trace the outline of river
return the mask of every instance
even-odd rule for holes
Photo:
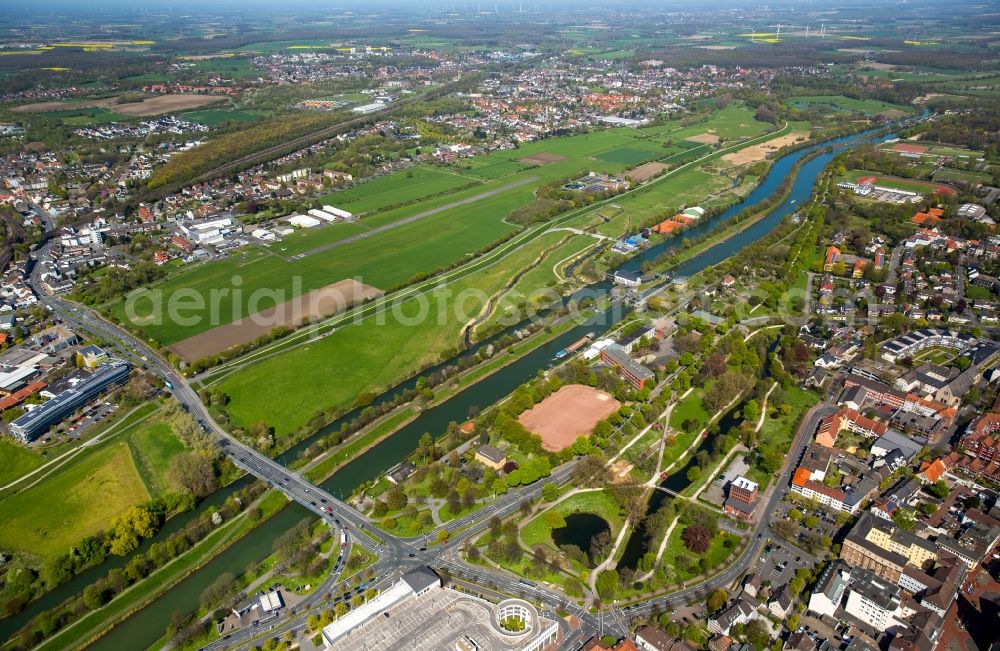
[[[616,301],[609,309],[595,313],[586,320],[446,401],[423,412],[410,423],[345,466],[324,483],[323,487],[334,495],[346,497],[360,484],[378,477],[411,454],[423,432],[442,433],[451,421],[461,422],[467,419],[471,406],[485,407],[513,391],[517,386],[536,376],[538,370],[552,367],[556,353],[589,332],[606,330],[625,317],[629,311]],[[172,612],[195,610],[202,591],[224,572],[239,573],[248,563],[260,561],[270,554],[274,539],[304,516],[306,510],[294,505],[287,508],[120,625],[89,647],[96,650],[145,649],[162,636]],[[817,177],[834,155],[859,139],[873,140],[879,129],[811,145],[777,159],[760,185],[743,200],[717,216],[700,222],[686,232],[685,236],[695,238],[708,234],[746,209],[773,195],[798,161],[820,149],[832,147],[832,151],[818,155],[801,166],[787,198],[768,215],[730,238],[713,246],[671,270],[674,276],[690,276],[720,262],[766,235],[810,198]],[[644,250],[622,265],[623,269],[638,270],[643,261],[654,260],[663,253],[681,246],[682,239],[674,237]],[[611,289],[611,283],[601,282],[583,288],[574,294],[574,298],[607,296]],[[278,459],[287,464],[316,437],[310,437]],[[323,429],[332,432],[349,414]],[[890,134],[881,137],[878,142],[890,138]]]

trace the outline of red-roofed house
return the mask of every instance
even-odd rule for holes
[[[841,250],[837,247],[832,245],[827,247],[824,263],[824,271],[831,271],[837,259],[841,254]]]
[[[936,227],[941,218],[924,212],[918,212],[910,221],[918,225],[930,228]]]
[[[957,461],[958,457],[957,453],[953,452],[948,455],[937,459],[931,462],[924,462],[920,467],[918,474],[919,479],[926,483],[934,483],[940,480]]]

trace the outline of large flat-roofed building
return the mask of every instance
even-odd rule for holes
[[[866,570],[856,570],[852,575],[852,581],[845,606],[845,612],[878,631],[887,631],[905,626],[901,606],[903,593],[899,587]]]
[[[442,587],[439,577],[427,567],[421,567],[405,575],[392,586],[368,602],[351,611],[323,629],[322,636],[328,651],[359,651],[363,649],[405,649],[409,651],[508,651],[515,648],[521,651],[541,651],[550,647],[557,639],[559,630],[557,622],[542,617],[531,604],[520,599],[508,599],[495,604],[461,592]],[[507,630],[502,623],[516,618],[523,625],[521,630]]]
[[[342,637],[368,624],[380,613],[389,609],[406,599],[419,597],[428,593],[432,588],[441,586],[441,578],[427,568],[422,567],[404,576],[389,588],[369,601],[350,611],[334,622],[323,628],[322,636],[326,646],[331,646]]]
[[[24,442],[31,442],[49,429],[52,425],[57,424],[110,386],[124,383],[130,374],[131,366],[124,361],[116,361],[99,368],[89,377],[79,383],[74,387],[63,392],[12,422],[10,426],[11,433]]]
[[[900,529],[889,522],[876,517],[869,512],[865,512],[844,540],[841,550],[841,558],[851,566],[866,569],[891,582],[898,583],[907,564],[918,568],[937,558],[937,545],[910,532]]]
[[[616,368],[623,378],[638,389],[642,389],[646,383],[654,380],[655,375],[652,371],[630,357],[627,351],[616,343],[602,349],[600,353],[602,361]]]

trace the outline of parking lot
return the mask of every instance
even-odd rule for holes
[[[772,538],[758,559],[757,569],[762,581],[769,582],[773,589],[784,585],[793,578],[796,571],[801,568],[811,568],[815,562],[807,555]]]

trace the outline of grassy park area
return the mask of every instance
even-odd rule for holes
[[[740,537],[728,532],[720,532],[713,537],[708,550],[702,554],[698,554],[691,551],[684,545],[682,537],[684,526],[679,524],[673,530],[668,538],[668,542],[661,560],[661,567],[670,569],[675,581],[685,581],[711,570],[724,563],[731,553],[738,548]],[[678,561],[683,557],[685,561]]]
[[[565,525],[564,517],[576,513],[589,513],[599,516],[607,522],[611,529],[612,537],[616,536],[624,522],[619,505],[607,490],[595,490],[575,494],[558,503],[554,506],[541,512],[523,527],[520,534],[522,542],[527,546],[546,545],[558,551],[552,537],[552,530]]]
[[[792,387],[786,390],[775,391],[768,403],[768,412],[758,436],[758,447],[766,447],[784,452],[789,449],[800,422],[805,412],[819,401],[819,395],[811,390],[799,387]],[[773,477],[762,472],[755,465],[747,473],[748,478],[758,483],[762,492]]]
[[[133,461],[150,494],[158,496],[174,490],[167,478],[168,470],[174,458],[186,450],[185,446],[173,433],[168,423],[156,419],[142,424],[126,435],[126,440],[132,454]]]

